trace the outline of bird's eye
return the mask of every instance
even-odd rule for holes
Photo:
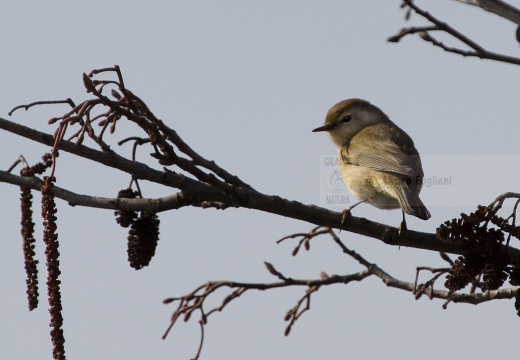
[[[346,123],[350,121],[351,121],[351,116],[349,115],[345,115],[342,120],[342,121]]]

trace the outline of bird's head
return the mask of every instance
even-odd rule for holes
[[[313,130],[313,132],[327,131],[335,145],[341,147],[349,143],[353,136],[366,127],[377,124],[388,123],[392,123],[389,119],[380,109],[366,101],[361,99],[347,99],[336,104],[328,111],[324,125]]]

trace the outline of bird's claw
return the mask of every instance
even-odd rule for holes
[[[400,236],[404,234],[407,230],[407,225],[405,220],[403,218],[403,220],[400,225],[398,229],[398,235]]]
[[[343,227],[344,227],[346,220],[352,216],[351,212],[351,208],[349,207],[342,211],[342,218],[340,226],[340,231],[339,229],[340,233]]]

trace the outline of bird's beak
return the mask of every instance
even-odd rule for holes
[[[311,131],[314,132],[328,131],[332,128],[331,124],[326,124],[326,125],[319,127]]]

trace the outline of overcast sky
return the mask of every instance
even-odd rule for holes
[[[363,1],[276,1],[250,2],[218,1],[7,2],[0,7],[0,45],[2,49],[0,116],[51,133],[47,120],[69,110],[64,106],[39,107],[6,115],[13,106],[37,100],[72,98],[78,103],[87,97],[80,74],[98,68],[120,64],[128,88],[146,101],[152,111],[200,153],[265,193],[341,211],[342,207],[323,204],[322,156],[335,156],[335,148],[326,135],[310,131],[323,123],[327,110],[340,100],[359,96],[380,107],[413,138],[423,158],[426,178],[450,178],[450,184],[424,187],[421,197],[433,216],[428,222],[408,217],[408,228],[432,233],[440,223],[492,201],[500,192],[519,191],[519,71],[514,66],[452,55],[411,36],[394,45],[385,40],[408,24],[426,25],[417,15],[407,24],[399,1]],[[126,232],[115,223],[112,211],[73,208],[58,199],[58,215],[65,344],[68,359],[188,359],[195,354],[199,341],[198,318],[176,325],[165,342],[161,337],[176,306],[162,304],[163,298],[185,295],[207,280],[275,281],[262,264],[268,260],[288,277],[317,278],[322,270],[329,274],[349,274],[363,269],[327,239],[315,242],[309,251],[292,258],[293,243],[275,244],[280,237],[312,229],[311,224],[244,209],[218,211],[186,208],[161,214],[161,236],[155,257],[148,268],[135,272],[127,263]],[[202,359],[359,359],[518,358],[517,343],[520,325],[512,300],[495,301],[477,306],[451,303],[445,311],[441,300],[415,299],[412,294],[389,288],[376,278],[354,284],[324,288],[312,296],[311,311],[303,315],[286,338],[284,315],[304,293],[304,288],[248,293],[208,320]],[[0,243],[0,348],[5,359],[51,359],[45,280],[44,246],[38,236],[37,252],[40,263],[40,307],[28,312],[19,224],[19,189],[0,183],[3,239]],[[491,50],[520,56],[514,25],[480,9],[451,1],[416,2]],[[437,254],[403,247],[399,250],[369,238],[342,231],[341,237],[355,250],[396,277],[413,282],[417,265],[446,266]],[[129,183],[129,177],[61,152],[57,170],[58,185],[82,194],[112,197]],[[6,170],[21,153],[34,164],[48,148],[1,132],[0,167]],[[387,212],[364,205],[356,208],[353,214],[398,227],[400,211]],[[141,183],[145,196],[164,196],[172,191]],[[121,126],[113,142],[134,133],[132,127]],[[147,157],[149,149],[143,149],[137,159],[161,168]],[[130,145],[115,150],[130,157]],[[439,37],[448,44],[459,45],[447,37]],[[36,194],[34,214],[39,213]],[[37,231],[42,229],[36,215]]]

